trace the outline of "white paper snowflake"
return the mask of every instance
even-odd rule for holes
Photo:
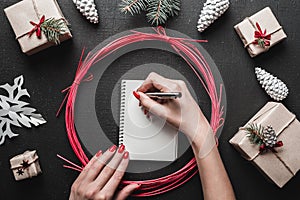
[[[10,86],[7,82],[5,85],[1,85],[0,88],[6,90],[8,96],[0,95],[0,146],[4,143],[6,135],[10,138],[14,137],[19,135],[11,131],[11,124],[18,127],[22,127],[22,125],[28,128],[32,128],[31,123],[35,126],[46,123],[46,121],[41,114],[35,113],[36,109],[26,106],[30,104],[19,99],[23,96],[30,97],[26,89],[21,88],[23,84],[24,80],[22,75],[14,79],[14,85]]]

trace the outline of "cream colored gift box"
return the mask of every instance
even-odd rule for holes
[[[241,154],[244,158],[252,162],[256,166],[270,179],[279,187],[282,187],[296,174],[300,167],[300,124],[295,115],[292,113],[281,103],[269,102],[260,110],[256,114],[245,126],[238,131],[230,141],[230,142]],[[279,148],[275,148],[277,153],[270,151],[262,153],[259,152],[259,146],[251,143],[247,135],[247,132],[243,129],[250,123],[255,123],[264,127],[271,125],[276,133],[278,140],[283,142],[283,146]]]
[[[65,19],[58,4],[56,0],[23,0],[5,9],[3,9],[13,29],[17,39],[23,52],[27,54],[27,55],[31,55],[56,44],[52,42],[48,42],[46,37],[42,32],[42,37],[39,39],[34,33],[30,38],[28,32],[34,28],[30,21],[38,23],[43,15],[44,15],[46,19],[50,18],[59,19]],[[66,32],[59,38],[61,42],[66,40],[72,37],[70,30],[66,26]]]
[[[246,18],[241,22],[238,24],[234,26],[234,28],[240,37],[245,47],[248,51],[251,57],[254,57],[268,50],[268,49],[284,39],[288,37],[287,36],[278,22],[276,18],[269,7],[267,7],[251,16]],[[258,23],[263,31],[266,30],[266,35],[271,34],[270,46],[265,48],[261,47],[260,46],[256,44],[252,44],[255,40],[254,34],[257,29],[256,24],[257,23]]]
[[[35,150],[33,151],[25,151],[23,154],[19,155],[16,156],[10,159],[11,168],[13,172],[14,176],[17,181],[33,177],[33,176],[37,176],[38,174],[42,173],[38,159],[38,156]]]

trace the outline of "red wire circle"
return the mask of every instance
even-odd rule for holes
[[[211,100],[211,115],[210,124],[214,133],[223,125],[224,119],[222,118],[223,112],[223,106],[221,106],[222,86],[220,84],[219,96],[217,91],[213,74],[208,64],[201,53],[196,46],[193,45],[192,42],[207,42],[203,40],[195,40],[187,38],[178,38],[167,36],[164,28],[160,27],[155,29],[155,33],[145,33],[137,31],[130,31],[133,33],[114,40],[98,51],[92,54],[90,52],[82,63],[83,51],[82,53],[73,84],[65,90],[63,92],[67,91],[64,101],[66,104],[65,120],[66,124],[66,129],[69,141],[74,152],[84,167],[89,161],[78,139],[74,121],[74,106],[79,84],[84,81],[88,81],[92,79],[92,75],[87,76],[88,69],[102,59],[126,45],[146,40],[155,41],[159,41],[167,43],[185,60],[188,65],[194,72],[204,87]],[[121,183],[121,187],[134,183],[141,184],[141,187],[132,195],[141,197],[146,196],[152,196],[164,193],[178,187],[191,179],[198,172],[196,160],[194,157],[183,167],[179,170],[166,176],[154,179],[138,181],[124,180]],[[58,112],[60,112],[62,106],[61,106]]]

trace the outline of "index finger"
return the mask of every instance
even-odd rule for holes
[[[143,93],[148,91],[155,90],[155,89],[160,91],[161,92],[167,92],[171,90],[166,86],[173,82],[171,80],[161,76],[154,72],[151,72],[140,87],[136,90]]]
[[[129,152],[125,152],[123,155],[123,159],[122,159],[114,173],[111,177],[110,179],[102,189],[101,191],[102,193],[111,194],[107,196],[113,196],[113,195],[121,181],[127,168],[129,161]]]

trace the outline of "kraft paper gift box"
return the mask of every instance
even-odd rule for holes
[[[16,156],[10,159],[10,163],[14,176],[17,181],[33,177],[34,176],[36,176],[42,172],[40,166],[38,159],[38,156],[35,150],[33,151],[25,151],[23,154],[19,155]]]
[[[22,51],[28,55],[31,55],[56,44],[53,42],[49,42],[43,32],[39,39],[34,32],[29,38],[29,32],[35,27],[29,22],[31,21],[38,24],[43,15],[47,19],[53,18],[56,19],[65,19],[56,0],[23,0],[5,9],[3,9],[11,25],[22,50]],[[64,41],[72,37],[71,33],[67,26],[65,28],[66,31],[59,38],[60,42]]]
[[[262,53],[267,51],[268,49],[284,39],[288,37],[287,36],[269,7],[267,7],[251,16],[246,18],[238,24],[234,26],[234,28],[240,37],[245,47],[248,51],[251,57],[254,57]],[[252,44],[258,39],[255,35],[255,31],[259,32],[259,28],[257,26],[257,22],[263,34],[266,29],[265,37],[264,39],[269,45],[262,47],[258,44]],[[269,34],[270,40],[267,39]]]
[[[252,162],[262,172],[280,188],[282,187],[296,174],[300,167],[300,124],[295,115],[293,114],[281,103],[269,102],[242,128],[237,132],[230,142],[241,154],[244,158]],[[283,142],[283,146],[279,148],[275,148],[277,152],[268,151],[266,152],[260,153],[258,145],[251,143],[247,135],[247,131],[243,129],[250,123],[254,123],[266,127],[271,124],[278,138],[277,140]]]

